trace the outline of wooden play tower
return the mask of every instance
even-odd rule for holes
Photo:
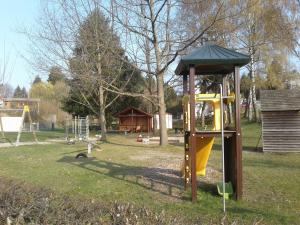
[[[204,141],[210,138],[214,140],[215,137],[220,137],[223,132],[224,138],[224,162],[225,178],[226,182],[231,182],[233,188],[235,200],[241,199],[242,195],[242,139],[240,119],[240,68],[249,62],[249,56],[212,44],[207,44],[192,52],[191,54],[182,57],[176,69],[175,74],[183,76],[184,112],[184,147],[185,151],[184,160],[185,188],[191,185],[193,202],[197,201],[197,175],[199,175],[197,160],[201,160],[199,156],[200,147]],[[233,99],[231,105],[232,109],[233,121],[229,124],[215,124],[214,129],[210,130],[198,130],[196,126],[196,116],[195,109],[199,101],[201,95],[195,93],[195,78],[202,75],[211,75],[219,80],[219,85],[222,85],[220,89],[222,93],[218,95],[222,97],[218,104],[223,104],[221,108],[225,108],[229,98]],[[213,101],[218,98],[206,94],[205,100]],[[227,83],[230,78],[231,80],[232,93],[229,89]],[[225,127],[222,133],[220,127]]]

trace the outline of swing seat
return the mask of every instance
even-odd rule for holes
[[[229,199],[229,198],[233,193],[233,189],[232,184],[231,182],[227,182],[226,184],[225,182],[225,196],[224,194],[225,199]],[[217,187],[218,193],[220,196],[223,196],[223,184],[224,183],[221,182],[217,183]]]

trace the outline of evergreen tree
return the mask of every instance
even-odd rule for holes
[[[42,82],[41,78],[37,75],[34,80],[33,83],[34,84],[36,84]]]
[[[68,82],[71,88],[70,96],[63,104],[64,109],[73,114],[75,110],[81,115],[87,111],[98,117],[101,125],[102,140],[106,140],[106,118],[108,114],[112,115],[112,109],[121,95],[128,90],[129,80],[133,78],[135,72],[134,67],[123,61],[129,61],[125,59],[124,51],[121,47],[120,41],[111,28],[109,22],[99,9],[95,9],[86,19],[81,25],[78,34],[77,42],[74,51],[74,55],[69,62],[71,73],[71,78]],[[108,89],[114,89],[116,88],[118,92],[109,91]],[[78,104],[81,106],[76,106]],[[86,109],[81,108],[86,107]]]
[[[27,98],[28,96],[27,92],[25,87],[23,87],[21,91],[21,97],[23,98]]]
[[[22,91],[19,85],[18,85],[14,91],[13,97],[16,98],[20,98],[22,95]]]

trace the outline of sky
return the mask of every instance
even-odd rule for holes
[[[32,70],[30,66],[22,56],[22,55],[26,55],[26,49],[28,49],[28,44],[25,36],[18,31],[24,26],[29,27],[33,26],[34,22],[38,16],[39,12],[40,4],[40,0],[0,0],[1,7],[0,8],[0,64],[3,65],[4,56],[8,63],[8,75],[6,81],[15,88],[18,85],[23,86],[28,90],[33,79],[37,74]]]
[[[5,57],[8,62],[8,75],[6,81],[14,88],[19,85],[26,88],[28,90],[34,78],[37,74],[26,61],[22,56],[28,56],[27,49],[28,51],[28,44],[25,36],[19,32],[18,32],[22,27],[26,27],[32,29],[35,21],[38,17],[40,10],[40,4],[42,0],[0,0],[0,61],[0,69],[3,64],[3,60]],[[299,70],[300,66],[294,58],[292,58],[291,61]]]

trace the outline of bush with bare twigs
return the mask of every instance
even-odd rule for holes
[[[22,183],[0,178],[0,224],[54,224],[139,224],[181,224],[177,218],[167,219],[163,213],[157,214],[143,207],[142,208],[138,208],[130,204],[120,204],[116,202],[108,203],[103,203],[92,200],[80,199],[76,199],[57,194],[54,194],[49,190],[38,188]]]

